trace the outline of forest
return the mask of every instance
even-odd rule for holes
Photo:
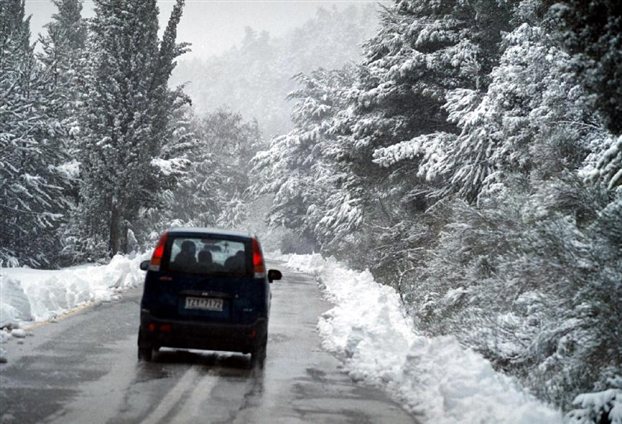
[[[172,225],[238,227],[256,211],[250,207],[258,198],[271,199],[266,219],[271,228],[283,230],[282,252],[319,252],[372,272],[376,280],[397,289],[417,331],[433,336],[450,334],[491,361],[496,369],[513,376],[538,397],[561,408],[578,422],[596,422],[603,409],[612,408],[622,391],[622,2],[609,0],[397,0],[380,10],[372,34],[361,34],[370,11],[321,12],[295,39],[308,50],[334,35],[342,42],[330,46],[331,59],[318,62],[300,55],[285,41],[249,31],[244,44],[207,63],[179,65],[203,70],[172,76],[178,61],[190,47],[176,38],[185,0],[177,0],[165,30],[158,36],[157,1],[126,2],[95,0],[95,17],[83,19],[80,0],[55,0],[58,11],[34,44],[23,0],[0,2],[0,219],[0,267],[52,268],[108,260],[115,254],[149,249],[161,230]],[[182,82],[196,73],[205,75],[194,95],[214,105],[216,93],[235,93],[224,109],[197,108]],[[267,96],[287,80],[287,104],[280,93]],[[237,68],[250,70],[245,79],[229,77]],[[350,26],[339,24],[352,15]]]

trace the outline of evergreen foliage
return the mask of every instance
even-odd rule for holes
[[[58,133],[59,141],[58,147],[67,155],[67,161],[60,168],[65,174],[67,184],[63,189],[62,195],[72,210],[78,201],[80,165],[78,158],[80,153],[80,117],[83,109],[85,92],[83,88],[86,84],[87,74],[87,24],[81,17],[82,5],[79,0],[55,0],[54,4],[58,10],[52,17],[52,21],[46,26],[47,34],[38,36],[42,51],[38,56],[48,82],[47,97],[53,106],[50,112],[60,124]],[[65,239],[64,234],[68,227],[69,216],[64,209],[62,223],[58,230],[57,238]],[[71,263],[73,259],[66,250],[60,252],[59,263]]]
[[[234,228],[242,222],[247,211],[246,206],[250,197],[247,192],[252,180],[249,164],[250,160],[263,146],[257,122],[245,122],[239,114],[224,110],[220,110],[200,117],[193,117],[189,123],[189,131],[192,136],[185,151],[185,157],[189,165],[175,187],[170,190],[168,200],[161,209],[163,216],[154,222],[165,222],[169,226],[188,226]]]
[[[587,404],[597,397],[579,394],[592,391],[607,392],[622,374],[620,347],[622,282],[621,150],[620,137],[612,117],[616,116],[617,77],[620,34],[616,2],[550,2],[543,0],[454,2],[397,1],[382,14],[380,30],[365,46],[365,58],[354,72],[322,70],[296,77],[301,87],[294,94],[293,131],[273,139],[270,150],[255,157],[266,189],[276,193],[270,220],[293,230],[323,251],[372,271],[377,279],[397,288],[420,330],[432,335],[454,334],[465,344],[486,355],[498,368],[518,377],[539,396],[570,411],[575,405],[588,405],[573,416],[600,417],[612,410],[611,404]]]
[[[309,76],[298,74],[295,78],[302,87],[289,95],[290,99],[296,100],[292,117],[296,128],[286,135],[274,138],[268,150],[259,153],[255,158],[255,169],[265,175],[255,186],[257,192],[276,194],[269,216],[272,225],[296,228],[303,240],[317,240],[323,242],[335,241],[347,236],[358,224],[362,212],[356,203],[343,199],[349,195],[344,189],[346,182],[345,177],[330,159],[342,156],[339,139],[332,129],[335,120],[344,107],[344,92],[354,80],[354,68],[347,67],[339,71],[316,70]]]
[[[62,165],[68,161],[61,148],[62,127],[53,112],[56,107],[54,100],[49,97],[49,78],[36,60],[30,41],[30,20],[24,16],[24,0],[8,0],[0,3],[0,197],[2,201],[0,208],[0,218],[3,223],[0,235],[0,265],[16,266],[20,264],[35,266],[47,265],[55,260],[59,247],[54,235],[55,230],[59,224],[62,212],[66,206],[63,190],[67,183]]]
[[[142,208],[157,203],[161,192],[174,183],[182,161],[164,157],[164,146],[174,142],[175,123],[172,118],[176,109],[182,106],[185,100],[179,90],[170,92],[167,85],[176,58],[185,51],[184,45],[175,44],[176,32],[183,6],[183,0],[177,0],[161,43],[158,38],[158,11],[155,0],[136,2],[97,0],[95,4],[96,15],[92,22],[91,58],[83,127],[85,133],[82,139],[80,203],[74,214],[82,216],[77,221],[72,241],[82,245],[77,250],[90,253],[96,257],[128,251],[128,235]]]
[[[486,356],[499,369],[517,377],[538,396],[569,411],[578,422],[602,420],[615,410],[622,382],[622,306],[622,202],[621,67],[620,5],[614,0],[510,0],[398,0],[381,13],[380,28],[367,42],[359,65],[342,65],[357,53],[348,50],[370,20],[367,12],[323,11],[288,42],[249,30],[242,46],[226,54],[208,68],[207,79],[224,78],[220,89],[232,93],[242,114],[223,109],[196,116],[182,87],[168,87],[178,57],[188,49],[176,41],[184,0],[177,0],[160,41],[156,1],[95,0],[96,16],[87,24],[81,17],[81,0],[53,0],[58,9],[40,40],[42,51],[35,56],[23,0],[6,0],[0,3],[0,200],[0,266],[46,266],[85,260],[100,260],[114,253],[134,251],[168,225],[234,227],[241,223],[254,194],[274,194],[269,220],[274,227],[285,227],[298,236],[299,250],[320,250],[372,271],[378,280],[397,288],[418,330],[431,335],[451,334]],[[265,117],[268,129],[283,129],[282,104],[272,94],[250,103],[250,93],[271,93],[290,88],[298,84],[288,99],[294,102],[291,130],[264,145],[257,121],[245,121],[243,113]],[[296,72],[316,64],[318,51],[329,67],[302,74]],[[241,82],[232,70],[244,65],[253,76]],[[345,16],[352,25],[339,27]]]
[[[622,3],[616,0],[564,0],[554,6],[550,13],[561,21],[560,37],[570,52],[576,56],[583,82],[596,98],[596,106],[603,114],[608,129],[616,135],[622,135],[622,123],[619,118],[622,114],[622,36]]]
[[[81,88],[85,83],[86,60],[87,26],[81,15],[82,5],[79,0],[54,0],[54,4],[58,8],[58,12],[52,16],[52,21],[46,26],[47,34],[38,38],[42,49],[39,59],[52,83],[54,101],[63,107],[58,111],[60,120],[75,134],[79,129],[77,120],[83,95]]]
[[[245,120],[258,119],[262,131],[268,138],[286,132],[292,127],[288,117],[291,109],[285,99],[287,93],[297,88],[292,76],[319,67],[329,69],[341,67],[347,62],[359,59],[361,51],[360,46],[366,38],[372,35],[377,22],[375,5],[357,6],[340,9],[319,9],[314,17],[300,27],[278,36],[248,28],[240,45],[213,57],[181,62],[173,77],[173,81],[190,82],[187,88],[198,113],[215,112],[221,107],[240,112]]]

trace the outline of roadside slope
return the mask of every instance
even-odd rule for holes
[[[318,325],[323,341],[323,347],[333,352],[344,361],[346,369],[351,377],[383,388],[413,413],[425,417],[423,421],[439,423],[468,423],[549,424],[562,422],[562,414],[526,393],[513,379],[494,371],[489,362],[472,350],[463,348],[454,337],[427,337],[417,334],[412,323],[401,306],[399,296],[394,289],[376,283],[369,272],[357,272],[349,269],[333,259],[325,259],[318,255],[293,255],[285,258],[288,267],[315,274],[327,297],[335,306],[321,317]]]

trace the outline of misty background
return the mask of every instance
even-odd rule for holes
[[[291,129],[290,118],[291,106],[285,97],[298,86],[292,78],[296,74],[309,72],[317,68],[338,69],[348,62],[356,62],[361,58],[362,44],[377,31],[379,6],[388,2],[363,0],[331,1],[280,0],[273,1],[255,0],[228,1],[207,0],[186,1],[182,18],[178,28],[178,41],[191,43],[189,52],[180,57],[170,82],[171,86],[184,85],[184,90],[191,98],[195,111],[202,113],[212,112],[223,108],[239,113],[246,119],[256,119],[263,134],[267,139]],[[33,42],[38,37],[57,9],[51,0],[26,0],[26,14],[30,15]],[[175,2],[159,0],[161,34]],[[91,19],[94,14],[92,1],[84,1],[82,16]]]

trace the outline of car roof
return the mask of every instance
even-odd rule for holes
[[[216,228],[200,227],[174,227],[176,228],[171,228],[167,231],[170,235],[181,234],[187,235],[189,233],[200,235],[214,235],[235,237],[246,238],[254,238],[251,234],[247,232],[220,229]]]

